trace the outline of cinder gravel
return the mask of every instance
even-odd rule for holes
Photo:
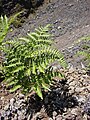
[[[90,47],[90,42],[85,42],[75,43],[78,39],[84,36],[90,35],[90,0],[52,0],[51,3],[47,4],[46,3],[41,6],[37,9],[35,14],[30,14],[21,27],[17,28],[12,27],[13,31],[8,34],[7,37],[8,39],[12,39],[18,36],[19,37],[24,36],[29,32],[34,31],[34,29],[41,25],[44,26],[47,24],[52,24],[51,31],[49,32],[53,33],[54,37],[54,44],[58,49],[62,51],[68,63],[68,70],[60,69],[60,71],[64,73],[66,78],[67,79],[61,80],[63,79],[56,79],[54,87],[51,87],[51,92],[42,93],[44,94],[44,100],[40,100],[40,98],[34,93],[31,95],[27,97],[17,91],[17,93],[11,94],[10,95],[8,91],[3,84],[0,85],[0,119],[3,120],[90,120],[90,77],[85,70],[85,67],[86,69],[88,63],[81,57],[75,57],[76,53],[80,50],[84,50],[82,46],[88,44]]]
[[[0,114],[1,120],[23,120],[38,120],[36,119],[45,120],[60,120],[58,119],[65,120],[87,120],[87,119],[90,115],[90,76],[88,76],[85,70],[78,69],[74,68],[69,68],[68,70],[60,69],[61,72],[65,74],[66,79],[58,79],[60,78],[55,79],[55,85],[51,87],[51,91],[49,92],[43,93],[44,97],[44,99],[42,100],[34,93],[31,95],[27,97],[20,93],[18,93],[11,98],[8,103],[4,106],[3,105],[1,111],[0,109]],[[88,82],[88,86],[87,84]],[[4,98],[3,99],[4,101]]]

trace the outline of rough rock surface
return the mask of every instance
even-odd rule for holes
[[[9,119],[7,120],[38,120],[36,119],[45,120],[60,120],[58,119],[65,120],[87,120],[90,114],[90,95],[89,97],[90,89],[90,76],[88,76],[85,70],[83,70],[72,68],[67,69],[69,70],[60,69],[61,72],[65,74],[65,78],[67,79],[58,79],[60,78],[55,79],[55,85],[51,87],[51,91],[49,92],[43,93],[44,97],[44,99],[42,100],[34,93],[31,95],[27,97],[20,93],[15,94],[4,107],[2,104],[2,108],[0,111],[1,120],[5,119],[5,120]],[[4,101],[4,97],[0,100]]]
[[[0,87],[0,119],[3,120],[90,120],[90,72],[88,75],[84,69],[87,65],[87,63],[80,57],[76,58],[75,56],[77,51],[82,50],[84,50],[82,46],[84,44],[83,42],[82,42],[78,44],[71,44],[75,41],[83,36],[85,36],[90,35],[90,0],[52,0],[51,3],[47,4],[43,4],[43,6],[39,7],[35,14],[30,14],[26,20],[21,27],[17,28],[13,28],[13,26],[11,26],[13,30],[6,37],[10,39],[13,38],[17,36],[20,37],[26,35],[27,32],[34,31],[34,29],[41,25],[43,26],[47,24],[52,24],[52,28],[50,32],[54,34],[55,43],[54,44],[57,48],[63,52],[66,59],[69,65],[67,70],[60,69],[65,75],[66,79],[60,80],[62,79],[56,79],[54,87],[51,87],[51,92],[49,92],[43,93],[44,97],[44,100],[40,100],[40,98],[34,93],[27,97],[17,91],[17,93],[9,94],[9,93],[5,86],[1,84]],[[85,42],[85,45],[86,44],[90,45],[90,42]]]

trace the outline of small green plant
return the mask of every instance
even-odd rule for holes
[[[40,98],[43,99],[42,93],[42,89],[46,89],[49,90],[49,88],[52,82],[51,82],[53,77],[58,76],[62,76],[62,74],[56,70],[53,70],[52,66],[50,64],[54,62],[54,61],[58,61],[62,66],[66,66],[67,65],[64,59],[62,54],[56,49],[52,47],[51,46],[52,42],[50,39],[51,35],[48,32],[49,25],[48,27],[48,25],[45,27],[39,27],[39,29],[36,29],[35,32],[32,33],[27,35],[25,38],[21,38],[6,42],[7,46],[3,46],[3,49],[5,53],[5,57],[6,59],[4,63],[3,64],[3,70],[5,77],[5,81],[7,84],[7,86],[13,86],[10,92],[14,92],[16,90],[20,88],[25,92],[27,93],[33,90],[37,93]]]
[[[2,59],[3,61],[2,52],[2,47],[3,49],[2,45],[5,38],[9,30],[11,23],[12,23],[16,20],[17,16],[19,16],[23,11],[20,12],[14,15],[9,18],[7,18],[6,14],[5,16],[1,16],[0,19],[0,77],[1,79],[1,74],[3,74],[2,71]]]
[[[17,17],[18,16],[24,11],[22,11],[12,16],[8,19],[6,15],[5,16],[1,16],[0,19],[0,45],[1,47],[2,43],[6,36],[10,27],[11,23],[13,23]]]
[[[2,15],[0,18],[0,45],[1,45],[8,31],[9,27],[8,19],[5,14],[4,18]]]
[[[86,43],[84,44],[83,44],[82,48],[83,46],[83,51],[78,51],[78,53],[76,54],[84,56],[86,61],[88,62],[87,70],[88,68],[90,71],[90,45],[89,44],[87,45]],[[86,41],[90,41],[90,36],[85,36],[87,37],[82,37],[79,41],[79,42]]]
[[[4,18],[2,15],[0,18],[0,76],[2,73],[2,45],[3,41],[5,38],[8,31],[10,25],[8,21],[8,19],[5,14]],[[1,80],[1,75],[0,78]]]

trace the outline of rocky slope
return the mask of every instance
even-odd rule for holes
[[[41,25],[44,26],[47,24],[52,24],[51,31],[50,31],[54,36],[54,44],[58,49],[62,51],[68,63],[68,70],[64,70],[60,68],[60,72],[61,70],[65,75],[65,79],[57,79],[56,78],[54,87],[51,87],[51,92],[42,93],[44,94],[44,100],[40,100],[36,94],[34,93],[27,97],[17,91],[17,93],[9,94],[8,90],[6,89],[4,85],[0,84],[0,119],[3,120],[3,119],[8,120],[90,120],[90,75],[89,71],[88,73],[84,70],[87,65],[87,62],[81,57],[75,57],[76,53],[80,50],[84,50],[83,44],[87,45],[86,44],[90,46],[90,42],[89,41],[87,42],[75,43],[77,40],[84,36],[90,35],[90,0],[52,0],[51,3],[46,4],[46,3],[39,7],[35,12],[35,14],[30,14],[21,27],[17,28],[15,28],[11,26],[13,30],[7,36],[8,39],[12,39],[18,36],[19,37],[26,35],[28,31],[29,32],[34,31],[34,29]]]

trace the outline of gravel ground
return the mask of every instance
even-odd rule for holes
[[[87,65],[87,64],[82,57],[75,57],[76,53],[80,50],[84,50],[82,45],[86,44],[90,45],[90,42],[87,42],[75,43],[78,39],[84,36],[90,35],[90,0],[52,0],[51,3],[46,4],[46,3],[41,6],[36,10],[35,14],[30,14],[26,20],[22,25],[21,27],[17,28],[13,28],[13,31],[8,34],[7,37],[9,39],[13,38],[17,36],[19,37],[23,36],[27,34],[27,32],[34,31],[34,29],[41,25],[44,26],[47,24],[52,24],[51,31],[49,32],[53,33],[54,37],[54,45],[60,50],[64,53],[65,58],[67,61],[69,65],[67,70],[60,69],[65,75],[66,79],[60,80],[62,79],[56,79],[54,87],[51,87],[51,92],[42,93],[44,94],[44,100],[40,100],[36,94],[34,93],[27,97],[17,91],[17,93],[9,94],[8,90],[2,85],[0,87],[0,97],[1,95],[0,102],[0,114],[1,120],[90,120],[90,77],[86,72],[84,69]]]
[[[55,85],[51,87],[51,92],[49,92],[43,93],[44,97],[44,99],[42,100],[34,93],[33,92],[30,96],[26,97],[22,94],[18,92],[12,97],[6,105],[7,106],[2,106],[1,110],[0,111],[1,120],[85,120],[90,119],[90,76],[88,76],[85,70],[77,69],[70,67],[68,70],[60,69],[61,72],[64,73],[65,77],[65,79],[61,79],[57,78],[55,80]],[[5,98],[1,97],[2,101],[5,100],[3,99]]]

